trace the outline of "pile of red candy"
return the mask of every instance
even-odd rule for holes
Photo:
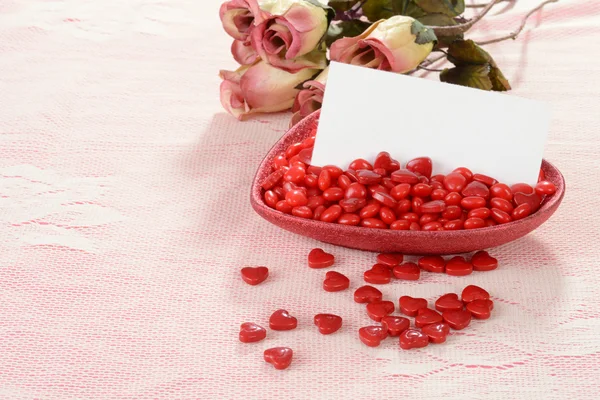
[[[312,136],[302,142],[293,144],[276,157],[272,165],[272,172],[262,184],[264,201],[269,207],[297,217],[347,225],[384,229],[438,231],[483,228],[524,218],[538,210],[546,197],[555,193],[556,188],[553,183],[546,181],[542,170],[535,188],[525,183],[518,183],[510,187],[489,176],[475,173],[464,167],[458,168],[446,175],[432,175],[432,160],[427,157],[415,158],[403,167],[386,152],[379,153],[373,164],[363,159],[354,160],[345,171],[333,165],[319,167],[310,165],[315,138]]]
[[[391,315],[396,309],[395,302],[384,300],[381,291],[372,286],[364,285],[354,291],[354,301],[358,303],[366,303],[366,312],[371,319],[382,324],[377,326],[368,326],[360,328],[358,334],[361,341],[368,346],[374,347],[379,345],[381,341],[389,336],[398,336],[401,349],[423,348],[430,343],[444,343],[451,329],[458,330],[466,328],[471,323],[471,318],[488,319],[494,306],[487,291],[474,285],[465,286],[460,297],[454,293],[444,294],[435,301],[433,309],[428,307],[427,299],[404,296],[399,297],[398,309],[406,316]],[[377,264],[364,273],[364,280],[369,283],[378,284],[389,283],[392,276],[402,279],[415,280],[413,270],[421,268],[429,272],[445,272],[452,275],[448,269],[452,263],[469,265],[471,272],[476,264],[479,271],[490,271],[497,267],[498,261],[483,250],[474,254],[469,261],[462,257],[457,262],[455,257],[447,261],[439,256],[422,256],[417,263],[408,262],[403,264],[404,256],[399,254],[380,254],[377,258]],[[293,351],[290,347],[273,347],[264,351],[264,360],[278,369],[285,369],[292,363]],[[269,320],[269,329],[283,331],[295,329],[298,324],[298,320],[284,309],[274,311]],[[313,320],[320,333],[326,335],[334,333],[342,327],[342,317],[332,314],[316,314]],[[247,322],[240,325],[239,340],[245,343],[261,341],[266,338],[267,333],[266,329],[254,323]],[[328,271],[323,282],[323,290],[330,292],[337,292],[350,288],[350,279],[337,271]],[[308,267],[316,269],[331,267],[335,262],[335,256],[320,249],[313,249],[308,256]],[[246,267],[241,270],[242,278],[247,284],[256,285],[268,279],[268,269],[264,267]],[[411,329],[411,321],[404,316],[414,317],[414,327]],[[386,279],[377,278],[375,274],[385,275]],[[455,275],[465,275],[465,273],[456,273]]]

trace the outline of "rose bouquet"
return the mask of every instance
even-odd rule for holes
[[[464,19],[465,0],[329,0],[327,5],[316,0],[228,0],[221,6],[220,16],[224,29],[234,40],[231,47],[232,56],[241,66],[235,71],[221,71],[220,75],[223,80],[220,90],[221,104],[231,114],[241,120],[253,114],[293,110],[291,126],[321,107],[328,71],[327,66],[329,60],[404,74],[410,74],[419,69],[440,72],[440,81],[486,90],[505,91],[510,89],[510,85],[490,55],[480,46],[507,39],[514,39],[522,30],[528,17],[546,4],[558,0],[547,0],[527,14],[517,30],[508,35],[483,42],[476,42],[464,38],[464,33],[485,16],[495,4],[506,0],[494,0],[482,5],[475,5],[482,10],[472,19]],[[430,67],[444,58],[455,66],[441,70]]]

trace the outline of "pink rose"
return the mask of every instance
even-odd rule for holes
[[[252,114],[259,113],[277,112],[289,109],[293,105],[294,99],[299,90],[295,88],[301,83],[315,75],[319,70],[306,69],[294,74],[276,68],[262,61],[250,66],[242,66],[236,71],[221,71],[220,75],[223,80],[220,89],[220,96],[223,107],[231,114],[241,120]]]
[[[245,43],[236,39],[232,44],[231,51],[234,58],[239,64],[244,65],[251,65],[255,63],[259,58],[256,52],[249,43]]]
[[[244,42],[248,41],[252,28],[263,21],[265,14],[259,7],[257,0],[229,0],[222,4],[220,10],[220,18],[226,32],[232,37],[237,40]]]
[[[422,44],[416,43],[417,36],[411,32],[415,19],[405,16],[394,16],[388,19],[376,22],[359,36],[339,39],[333,43],[330,49],[331,60],[340,62],[400,73],[405,73],[417,67],[430,53],[433,47],[433,41]]]
[[[254,27],[251,33],[251,43],[261,58],[272,65],[290,72],[296,72],[304,68],[316,68],[321,69],[326,66],[326,54],[323,48],[317,48],[326,32],[328,27],[328,20],[326,10],[305,0],[262,0],[261,7],[267,17],[261,23]]]
[[[313,80],[305,82],[303,86],[304,87],[296,96],[292,109],[293,115],[290,124],[290,128],[307,116],[319,109],[320,109],[323,101],[324,92],[328,74],[328,67],[317,77]]]

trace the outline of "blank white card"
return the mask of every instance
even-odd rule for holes
[[[353,159],[364,158],[372,162],[380,151],[386,151],[403,164],[414,157],[430,156],[434,163],[434,173],[447,173],[461,165],[476,172],[491,176],[507,184],[521,182],[536,184],[550,121],[549,107],[544,103],[495,92],[490,92],[409,76],[332,62],[330,68],[312,160],[313,165],[337,165],[345,169]]]

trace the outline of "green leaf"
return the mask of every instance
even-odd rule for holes
[[[489,76],[491,68],[489,65],[467,65],[463,66],[459,66],[449,69],[444,69],[440,75],[440,81],[470,87],[485,90],[492,90],[493,86],[492,82]]]
[[[429,14],[422,17],[418,18],[418,21],[425,25],[430,26],[451,26],[459,24],[453,18],[444,14],[436,13],[434,14]],[[463,34],[452,36],[444,36],[438,37],[438,43],[436,44],[436,48],[448,47],[452,42],[458,39],[462,39],[464,37]]]
[[[392,0],[367,0],[362,6],[363,13],[371,22],[375,22],[381,19],[387,19],[395,15],[394,11],[393,2]]]
[[[417,6],[423,10],[428,13],[441,13],[452,17],[457,16],[463,13],[465,9],[465,4],[464,0],[413,0]]]
[[[404,6],[399,14],[412,17],[413,18],[417,19],[425,16],[428,14],[424,10],[416,5],[415,4],[412,0],[408,0],[403,2]]]
[[[415,43],[420,44],[425,44],[437,41],[437,38],[433,30],[426,27],[421,23],[415,19],[411,26],[411,34],[416,35]]]
[[[349,20],[347,21],[343,21],[336,23],[332,23],[329,27],[326,38],[327,47],[330,47],[332,43],[339,39],[343,37],[354,37],[359,35],[369,28],[372,24],[369,22],[358,20]]]
[[[449,45],[448,52],[448,59],[454,64],[458,66],[461,65],[467,65],[474,64],[478,65],[494,63],[492,57],[484,50],[474,42],[471,40],[456,40]]]
[[[508,81],[501,72],[499,68],[492,66],[489,76],[493,86],[492,90],[497,91],[507,91],[512,89]]]
[[[360,0],[329,0],[328,5],[338,12],[342,12],[349,11],[353,6],[357,4]]]

